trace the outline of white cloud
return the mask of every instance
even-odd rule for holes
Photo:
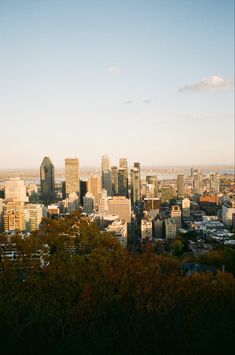
[[[213,76],[201,79],[200,82],[192,85],[185,86],[179,89],[178,92],[182,93],[193,92],[206,92],[218,90],[233,90],[234,88],[234,84],[232,80],[228,80],[218,76]]]

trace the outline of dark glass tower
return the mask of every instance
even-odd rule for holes
[[[44,157],[40,167],[40,171],[41,189],[41,198],[44,203],[47,204],[51,203],[55,198],[55,181],[54,170],[54,166],[50,158],[48,157]]]

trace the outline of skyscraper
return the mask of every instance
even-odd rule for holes
[[[202,194],[203,192],[203,183],[202,176],[201,172],[198,172],[193,174],[193,193],[196,194]]]
[[[121,183],[120,190],[119,196],[120,195],[122,195],[128,197],[128,166],[127,159],[125,158],[120,158],[119,161],[120,181],[121,179],[120,185]]]
[[[44,157],[40,167],[40,171],[41,189],[41,198],[44,202],[48,204],[54,200],[55,196],[55,181],[54,170],[54,166],[50,158],[48,157]]]
[[[184,174],[178,174],[177,177],[177,191],[178,195],[182,196],[183,194],[184,196]]]
[[[119,168],[118,171],[118,195],[120,196],[124,196],[128,197],[128,180],[126,178],[126,170],[123,168]]]
[[[114,196],[117,195],[118,195],[118,168],[117,166],[113,166],[111,167],[112,183],[112,192]]]
[[[173,198],[174,194],[173,195],[173,190],[172,186],[168,185],[166,185],[161,187],[161,202],[163,203],[168,202]]]
[[[141,169],[140,162],[134,162],[134,168],[137,168],[139,173],[139,187],[141,193]]]
[[[94,211],[94,196],[89,192],[87,192],[85,196],[83,198],[83,211],[88,214],[93,213]]]
[[[102,158],[102,188],[104,188],[107,192],[108,196],[112,196],[112,180],[110,166],[110,161],[108,156],[107,155],[103,155]]]
[[[154,196],[152,197],[158,197],[158,185],[157,176],[153,175],[155,176],[152,175],[150,176],[146,176],[146,182],[147,184],[151,184],[154,185]]]
[[[183,217],[190,217],[190,202],[189,198],[184,198],[182,201],[182,213]]]
[[[88,180],[83,179],[81,180],[80,181],[80,200],[82,207],[83,205],[83,198],[88,191]]]
[[[181,210],[179,206],[177,205],[173,205],[171,208],[171,217],[174,221],[175,219],[176,226],[176,230],[180,229],[181,227]]]
[[[88,181],[88,192],[90,192],[94,197],[96,203],[97,201],[98,195],[99,193],[102,189],[101,177],[96,175],[94,175],[90,177]]]
[[[103,190],[99,193],[98,198],[98,210],[100,214],[107,214],[108,210],[108,198],[107,191],[105,189],[101,189]]]
[[[210,182],[209,189],[210,194],[214,194],[215,195],[219,193],[219,177],[218,173],[210,173]]]
[[[132,168],[130,172],[131,184],[131,198],[132,206],[135,206],[136,204],[136,203],[140,202],[140,185],[139,176],[139,172],[138,168],[134,168],[136,167]]]
[[[66,192],[67,197],[70,194],[75,192],[75,193],[79,195],[80,191],[80,162],[78,158],[66,158],[65,161],[65,172]]]

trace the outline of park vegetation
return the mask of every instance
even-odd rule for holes
[[[232,354],[234,345],[235,286],[234,273],[234,253],[226,251],[215,251],[210,255],[204,257],[203,262],[215,265],[218,269],[217,274],[205,273],[196,273],[191,276],[182,275],[180,269],[182,261],[176,256],[162,256],[157,254],[152,246],[147,247],[144,252],[137,255],[129,252],[120,245],[112,235],[100,231],[96,225],[76,214],[62,219],[45,219],[40,230],[24,240],[19,236],[12,238],[11,242],[18,251],[16,260],[10,261],[6,258],[1,258],[0,271],[0,318],[1,354],[56,354],[102,354],[106,355],[173,354],[191,355],[202,354]],[[31,257],[41,250],[41,261]],[[226,272],[220,271],[220,265],[226,262]],[[1,245],[7,242],[7,236],[1,236]],[[176,250],[182,247],[178,242]]]

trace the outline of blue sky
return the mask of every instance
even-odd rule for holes
[[[102,153],[107,153],[113,163],[117,163],[118,158],[126,156],[130,162],[139,161],[144,165],[171,165],[224,164],[233,163],[234,129],[234,94],[233,87],[234,65],[234,6],[232,0],[96,0],[0,0],[0,123],[1,137],[0,168],[37,167],[44,155],[49,155],[57,167],[62,167],[66,156],[79,156],[83,166],[99,166]]]

